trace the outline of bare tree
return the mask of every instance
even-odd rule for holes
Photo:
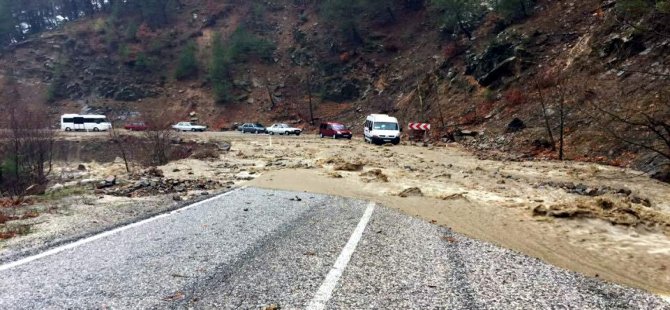
[[[548,112],[547,104],[543,95],[541,87],[539,81],[536,86],[539,101],[541,105],[543,119],[544,119],[545,126],[551,147],[554,151],[556,143],[554,137],[552,127],[550,123],[550,118]]]
[[[169,161],[169,156],[172,149],[172,140],[177,137],[177,133],[171,127],[171,126],[175,120],[168,111],[162,113],[146,112],[142,113],[145,122],[148,128],[142,135],[145,140],[147,159],[147,163],[151,165],[166,165]]]
[[[114,123],[108,132],[110,141],[114,146],[121,157],[123,159],[126,170],[130,174],[131,170],[129,162],[130,156],[130,149],[132,146],[127,142],[130,142],[130,138],[126,136],[122,135],[119,129]],[[110,115],[112,120],[116,119],[115,115]]]
[[[617,103],[614,106],[611,101],[606,104],[595,100],[591,102],[598,113],[605,116],[604,127],[613,137],[630,145],[636,146],[659,155],[670,161],[670,86],[655,93],[650,94],[647,98],[642,100],[639,104],[630,104],[622,105],[620,98],[610,98]]]
[[[536,88],[542,112],[542,116],[552,150],[558,151],[558,160],[565,160],[565,147],[566,123],[569,117],[571,117],[573,110],[579,108],[579,103],[584,100],[581,91],[581,86],[569,79],[569,72],[566,71],[560,72],[546,72],[536,83]],[[556,141],[555,130],[558,135],[558,141]]]
[[[9,112],[9,129],[5,131],[2,138],[4,147],[2,153],[3,157],[2,164],[2,176],[0,180],[1,191],[7,193],[11,196],[23,196],[28,188],[33,185],[43,187],[48,183],[48,177],[52,170],[53,151],[55,138],[55,133],[49,126],[49,117],[43,109],[31,109],[21,106],[12,106]]]
[[[306,79],[306,90],[308,98],[308,104],[310,119],[310,125],[314,125],[314,110],[312,94],[312,77],[311,73],[308,73]]]

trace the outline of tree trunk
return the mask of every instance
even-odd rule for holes
[[[314,125],[314,115],[312,99],[311,87],[312,89],[311,82],[311,76],[308,76],[306,80],[307,88],[308,99],[308,103],[310,118],[310,124],[313,125]]]
[[[390,7],[387,6],[386,9],[392,22],[394,23],[396,22],[396,18],[392,11]]]
[[[555,141],[551,127],[545,103],[539,84],[536,84],[537,89],[540,100],[544,120],[546,129],[552,146],[552,151],[555,151],[556,148]]]
[[[559,152],[559,160],[564,160],[564,124],[565,116],[564,105],[564,101],[565,100],[561,99],[560,104],[560,131]]]
[[[266,88],[270,101],[271,105],[270,107],[270,111],[271,111],[275,108],[276,104],[276,102],[275,101],[269,85],[269,81],[266,81]]]

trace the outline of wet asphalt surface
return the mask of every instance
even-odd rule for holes
[[[0,272],[0,309],[135,309],[140,308],[257,309],[274,304],[284,309],[304,309],[314,297],[360,221],[369,202],[329,196],[248,188],[191,208]],[[326,305],[327,309],[669,309],[670,305],[658,297],[638,290],[607,283],[548,265],[536,259],[453,233],[449,230],[377,205],[351,258]]]

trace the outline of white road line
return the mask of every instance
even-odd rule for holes
[[[175,214],[198,206],[247,188],[248,187],[244,186],[204,200],[167,213],[160,214],[156,216],[137,222],[124,226],[119,227],[102,233],[67,244],[59,246],[33,256],[26,257],[16,261],[0,265],[0,272],[19,266],[23,265],[36,260],[57,254],[64,251],[107,237],[135,227],[137,227]]]
[[[332,296],[332,294],[336,286],[351,258],[359,242],[375,208],[375,203],[371,202],[367,207],[360,221],[351,236],[348,242],[343,249],[332,268],[317,292],[309,304],[306,309],[313,310],[318,310],[325,309],[327,303]]]

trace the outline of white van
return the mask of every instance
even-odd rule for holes
[[[373,114],[368,116],[367,116],[364,129],[364,137],[366,142],[377,144],[393,143],[395,145],[400,143],[401,128],[397,119],[388,115],[382,114]]]
[[[68,131],[106,131],[111,129],[112,125],[107,119],[107,117],[103,115],[88,115],[70,114],[66,114],[61,116],[61,130]]]

